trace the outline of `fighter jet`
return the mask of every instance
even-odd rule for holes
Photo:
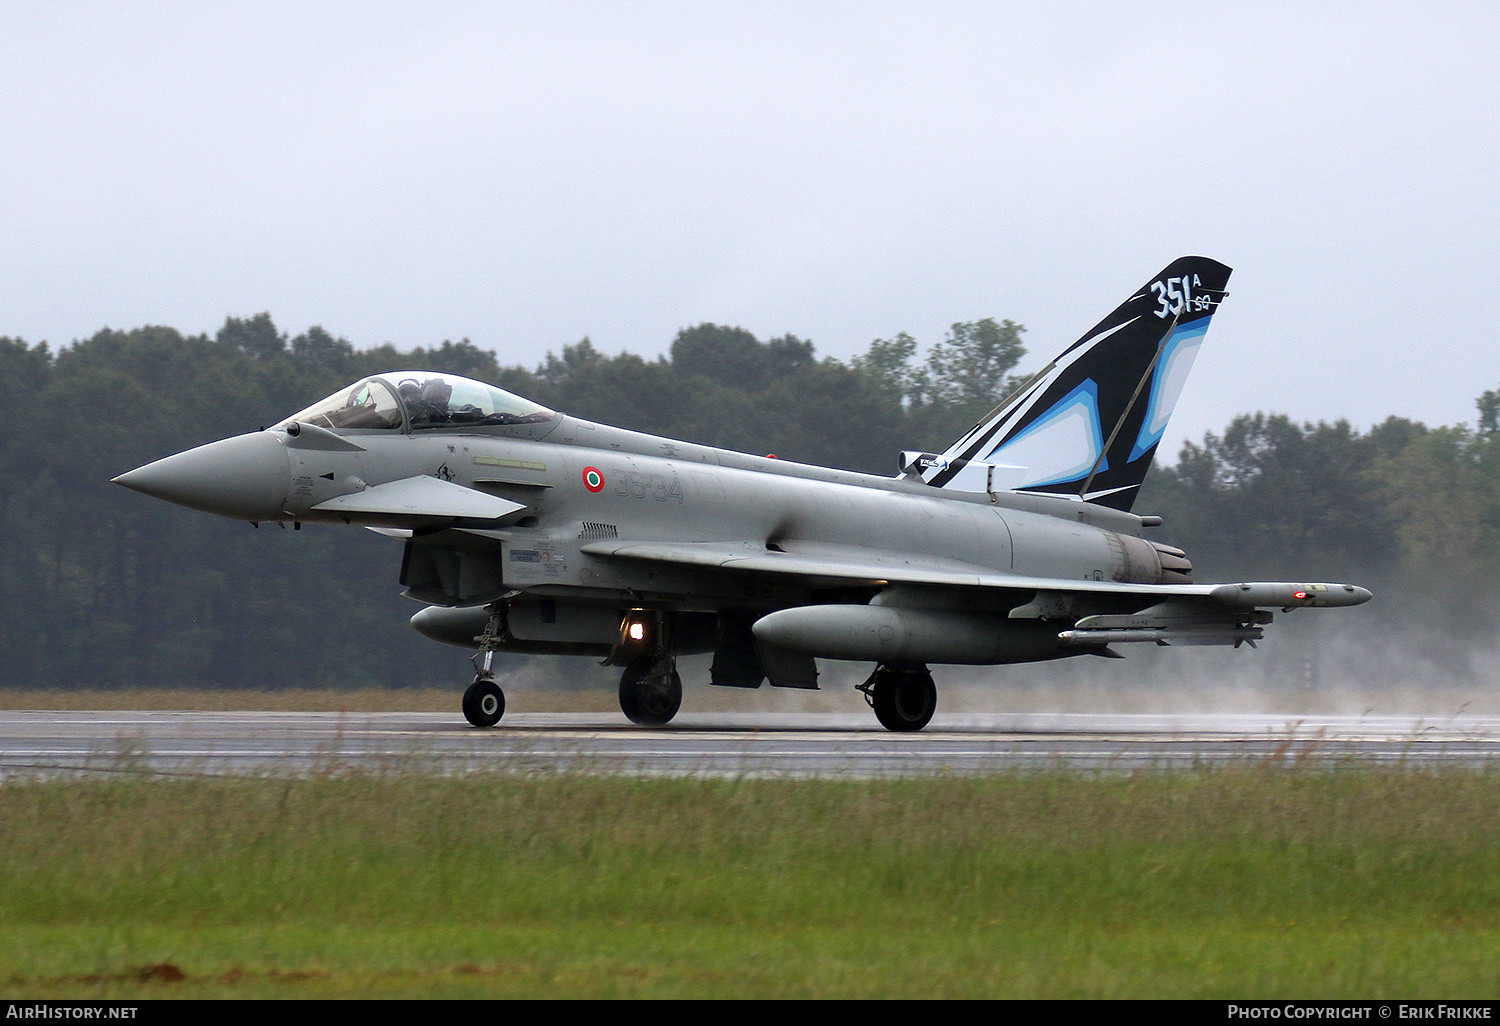
[[[652,728],[667,724],[681,707],[680,655],[712,652],[711,685],[817,689],[819,659],[871,663],[874,670],[859,688],[882,725],[893,731],[922,730],[938,706],[931,664],[1008,664],[1086,655],[1117,657],[1124,644],[1253,646],[1277,610],[1356,605],[1372,597],[1356,585],[1305,582],[1194,583],[1185,552],[1144,535],[1162,521],[1131,510],[1231,271],[1207,257],[1184,257],[1168,265],[942,453],[902,452],[897,475],[888,478],[752,455],[611,427],[562,414],[480,381],[420,369],[379,374],[353,384],[266,429],[203,445],[126,473],[116,483],[188,507],[241,520],[360,525],[404,541],[399,579],[406,596],[426,604],[411,624],[429,638],[472,649],[476,674],[462,700],[463,714],[477,728],[498,724],[506,704],[494,672],[497,652],[592,656],[620,669],[619,702],[629,720]]]

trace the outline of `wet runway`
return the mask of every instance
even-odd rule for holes
[[[665,729],[633,727],[618,714],[510,714],[497,729],[478,730],[447,713],[131,712],[0,711],[0,778],[78,774],[295,775],[365,772],[569,772],[720,776],[879,776],[1027,771],[1060,767],[1105,772],[1207,765],[1310,765],[1373,764],[1500,766],[1500,717],[1306,716],[1231,714],[1123,715],[1083,714],[941,715],[921,734],[896,735],[879,728],[870,715],[685,713]]]

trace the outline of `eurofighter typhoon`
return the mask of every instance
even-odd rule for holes
[[[712,652],[712,685],[817,689],[818,658],[874,664],[861,690],[881,724],[894,731],[920,731],[938,706],[931,664],[1008,664],[1084,655],[1119,657],[1115,645],[1238,645],[1259,640],[1275,609],[1357,605],[1372,597],[1364,588],[1323,582],[1195,584],[1185,552],[1143,535],[1162,520],[1130,512],[1207,328],[1224,295],[1230,268],[1204,257],[1183,257],[1168,266],[942,453],[904,452],[895,478],[829,469],[662,438],[570,417],[476,380],[430,371],[397,371],[366,378],[265,430],[206,444],[116,477],[126,487],[188,507],[242,520],[361,525],[405,541],[399,577],[407,596],[428,605],[411,622],[427,637],[474,650],[475,677],[462,699],[463,714],[476,727],[498,724],[506,703],[492,671],[497,652],[592,656],[620,669],[619,702],[627,718],[646,727],[668,724],[682,703],[678,655]]]

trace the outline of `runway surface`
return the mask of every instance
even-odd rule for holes
[[[109,712],[0,711],[0,778],[133,773],[172,775],[296,775],[365,772],[568,772],[720,776],[877,776],[1024,771],[1060,767],[1105,772],[1207,765],[1298,765],[1375,764],[1500,766],[1500,717],[1289,716],[1280,714],[1101,715],[1097,714],[941,715],[921,734],[896,735],[877,727],[872,716],[833,714],[682,714],[667,729],[636,728],[618,714],[511,714],[492,730],[472,729],[457,713]]]

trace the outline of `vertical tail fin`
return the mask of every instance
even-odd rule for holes
[[[929,485],[970,490],[999,486],[1025,491],[1067,495],[1129,511],[1149,467],[1212,316],[1224,296],[1231,268],[1205,257],[1189,256],[1174,261],[1007,399],[991,415],[936,458],[926,457],[913,467]]]

